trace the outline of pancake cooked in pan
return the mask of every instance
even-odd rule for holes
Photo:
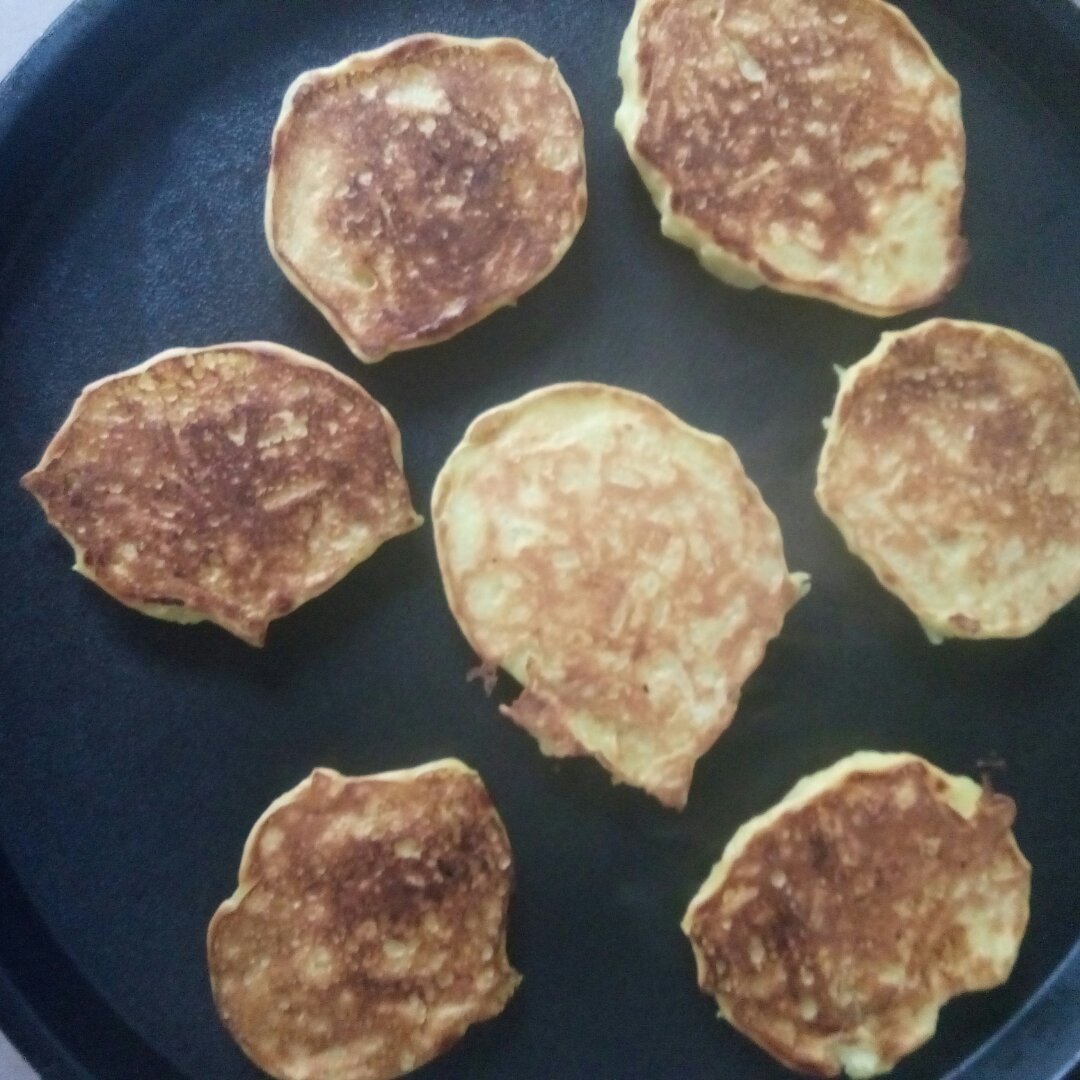
[[[289,280],[322,312],[361,361],[374,362],[393,352],[445,340],[531,289],[560,262],[581,225],[586,206],[583,128],[574,98],[555,65],[518,40],[502,38],[476,40],[423,33],[300,75],[289,89],[274,133],[266,205],[266,231],[271,251]]]
[[[704,267],[730,284],[747,287],[765,284],[782,291],[823,299],[867,314],[884,316],[934,303],[955,283],[967,258],[959,235],[965,151],[958,87],[903,13],[878,0],[638,0],[622,44],[619,67],[624,93],[615,123],[659,210],[664,234],[694,250]]]
[[[682,925],[692,944],[701,988],[718,1000],[720,1015],[787,1066],[816,1077],[870,1077],[886,1071],[934,1035],[940,1006],[959,993],[995,987],[1010,975],[1029,916],[1030,868],[1010,832],[1016,808],[1011,800],[964,777],[950,776],[915,755],[859,752],[800,782],[779,804],[740,828],[690,905]]]
[[[282,1080],[387,1080],[413,1070],[448,1049],[470,1025],[499,1014],[521,980],[506,960],[505,931],[512,872],[510,847],[501,822],[477,773],[449,758],[412,769],[353,779],[323,768],[273,803],[256,823],[244,849],[237,892],[220,906],[208,927],[208,959],[214,999],[222,1019],[245,1053],[265,1071]]]
[[[935,641],[945,637],[1017,637],[1030,633],[1080,591],[1080,389],[1060,354],[1014,331],[984,324],[937,319],[898,333],[888,333],[871,354],[844,372],[818,468],[817,499],[853,551],[868,563],[883,585],[908,605]]]
[[[76,552],[75,568],[126,605],[156,617],[179,622],[213,621],[252,645],[262,645],[269,623],[329,588],[387,540],[419,526],[403,473],[399,431],[389,414],[358,385],[321,362],[276,344],[258,342],[169,350],[128,371],[100,380],[85,389],[39,463],[22,481]]]
[[[732,721],[741,690],[802,590],[802,579],[787,570],[779,527],[730,445],[720,437],[694,429],[645,396],[609,386],[580,383],[551,386],[492,410],[475,420],[437,478],[432,503],[439,564],[450,608],[485,669],[503,668],[525,687],[520,697],[502,711],[536,737],[544,754],[592,755],[621,782],[638,786],[673,808],[685,805],[695,763]]]

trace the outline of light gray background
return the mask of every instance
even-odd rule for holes
[[[40,34],[67,5],[69,0],[0,0],[0,75],[5,74]]]
[[[0,0],[0,77],[6,74],[22,55],[53,20],[68,5],[68,0]],[[0,1080],[37,1080],[37,1074],[33,1072],[0,1033]]]

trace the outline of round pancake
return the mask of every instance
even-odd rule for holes
[[[959,993],[998,986],[1012,969],[1028,918],[1030,868],[1010,832],[1015,812],[1013,801],[963,777],[950,776],[914,755],[859,752],[800,782],[778,805],[739,828],[688,909],[682,925],[692,944],[700,987],[718,1000],[720,1015],[787,1066],[814,1076],[869,1077],[883,1072],[934,1035],[940,1006]]]
[[[330,587],[388,539],[419,526],[402,469],[400,434],[390,415],[360,387],[323,363],[277,344],[254,342],[165,351],[131,370],[94,382],[83,391],[39,464],[21,480],[76,552],[76,569],[124,604],[155,617],[185,623],[211,620],[252,645],[262,645],[269,623]]]
[[[1080,390],[1060,354],[1013,331],[984,324],[937,319],[884,337],[870,356],[844,371],[818,468],[817,500],[855,553],[867,562],[883,585],[909,606],[935,641],[945,637],[1014,637],[1029,634],[1080,591]]]
[[[693,249],[704,267],[728,283],[746,288],[764,284],[781,291],[823,299],[867,314],[884,316],[934,303],[955,284],[966,260],[966,247],[959,234],[965,151],[958,87],[907,18],[893,6],[875,0],[639,0],[623,40],[618,68],[624,92],[615,123],[660,212],[663,234]]]
[[[531,289],[560,262],[581,225],[586,206],[583,130],[577,106],[555,63],[514,38],[470,39],[423,33],[300,75],[290,88],[274,131],[266,205],[266,231],[270,249],[287,277],[322,312],[360,360],[374,363],[390,353],[445,340]]]
[[[505,932],[512,873],[510,847],[500,819],[478,774],[449,758],[413,769],[351,779],[324,768],[275,801],[256,823],[244,849],[237,892],[219,907],[209,926],[207,944],[212,989],[220,1017],[246,1054],[262,1069],[281,1080],[387,1080],[413,1070],[451,1047],[470,1025],[499,1014],[521,980],[506,959]]]
[[[520,698],[500,710],[532,734],[549,756],[592,755],[619,780],[642,788],[670,807],[684,806],[695,762],[731,722],[742,686],[802,591],[802,580],[787,571],[778,524],[727,441],[692,428],[646,396],[608,386],[576,382],[544,388],[486,413],[473,422],[435,481],[432,508],[439,564],[450,609],[487,672],[499,665],[524,686]]]

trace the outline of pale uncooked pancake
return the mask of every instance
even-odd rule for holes
[[[867,562],[883,585],[907,604],[933,637],[1014,637],[1028,634],[1080,592],[1080,389],[1060,354],[1016,332],[984,324],[937,319],[898,333],[888,333],[870,355],[844,372],[818,468],[817,499],[855,553]]]
[[[563,257],[583,221],[586,205],[583,129],[576,104],[555,63],[514,38],[470,39],[423,33],[300,75],[290,88],[274,131],[266,205],[266,231],[271,251],[289,280],[323,313],[359,359],[372,363],[393,352],[442,341],[519,297],[548,274]]]
[[[237,892],[220,906],[208,927],[208,961],[215,1002],[222,1019],[245,1053],[262,1069],[281,1080],[388,1080],[413,1070],[451,1047],[470,1025],[500,1013],[521,979],[506,960],[505,930],[512,873],[510,848],[503,826],[477,773],[449,758],[413,769],[364,777],[344,777],[329,769],[317,769],[300,785],[275,801],[256,823],[244,849]]]
[[[251,644],[262,645],[269,623],[326,590],[387,540],[419,526],[403,473],[400,434],[390,415],[364,390],[326,364],[279,345],[257,342],[169,350],[130,370],[87,386],[37,466],[22,481],[77,554],[75,568],[123,603],[155,617],[180,622],[213,621]]]
[[[618,70],[625,90],[615,123],[659,210],[664,234],[694,250],[704,267],[731,284],[749,288],[763,283],[779,290],[823,299],[867,314],[888,315],[934,303],[955,283],[967,258],[959,230],[966,150],[957,85],[904,14],[879,0],[638,0],[622,44]]]
[[[859,752],[800,782],[778,805],[739,828],[682,920],[695,954],[699,984],[719,1003],[720,1015],[786,1065],[814,1076],[870,1077],[886,1071],[935,1033],[940,1006],[959,993],[995,987],[1010,975],[1029,916],[1030,868],[1010,832],[1016,808],[1011,800],[964,777],[950,776],[914,755]]]
[[[552,386],[487,412],[474,421],[438,476],[432,502],[438,558],[449,606],[485,668],[502,667],[523,685],[521,697],[502,711],[535,736],[546,755],[593,755],[619,780],[640,787],[671,807],[685,804],[695,762],[731,722],[743,686],[802,590],[803,581],[787,571],[778,524],[725,439],[691,428],[647,396],[608,386],[578,383]]]

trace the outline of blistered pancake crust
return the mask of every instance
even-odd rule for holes
[[[902,12],[877,0],[639,0],[624,40],[619,66],[625,92],[615,122],[661,213],[664,234],[695,249],[706,268],[731,283],[745,287],[765,283],[783,291],[817,297],[870,314],[887,315],[933,303],[956,282],[967,255],[959,233],[965,151],[958,87]]]
[[[742,688],[800,592],[800,584],[786,569],[779,527],[727,441],[688,426],[648,397],[607,386],[580,383],[552,386],[485,413],[472,424],[435,482],[432,504],[438,558],[449,606],[484,666],[505,668],[525,689],[503,712],[535,736],[545,754],[595,756],[617,779],[641,787],[669,806],[684,805],[695,763],[730,723]]]
[[[289,90],[274,133],[265,225],[271,250],[287,276],[322,311],[361,360],[375,361],[392,352],[444,340],[519,296],[546,276],[562,258],[580,227],[586,207],[583,131],[576,104],[555,63],[513,38],[476,40],[428,34],[403,39],[301,76]]]
[[[459,762],[448,760],[411,770],[353,779],[323,768],[272,805],[255,826],[244,850],[237,893],[219,907],[208,930],[208,959],[215,1002],[222,1019],[249,1057],[271,1075],[287,1080],[386,1080],[410,1071],[449,1048],[471,1024],[499,1014],[520,980],[506,958],[505,927],[512,873],[510,848],[502,824],[479,777]]]
[[[362,388],[321,362],[274,344],[257,342],[168,351],[131,370],[96,382],[84,391],[38,465],[22,482],[41,504],[49,520],[75,548],[78,569],[121,602],[157,617],[184,622],[209,619],[254,645],[263,643],[269,622],[324,591],[388,539],[419,526],[402,470],[400,437],[392,418]]]
[[[1015,332],[984,324],[934,319],[904,332],[884,335],[878,349],[844,373],[819,464],[817,498],[852,550],[869,564],[881,582],[911,608],[933,637],[1014,637],[1030,633],[1080,591],[1080,389],[1060,354]]]
[[[701,988],[718,999],[722,1016],[789,1067],[817,1076],[871,1076],[885,1071],[934,1034],[939,1006],[959,993],[996,986],[1008,977],[1027,923],[1030,870],[1010,831],[1016,807],[1008,797],[980,789],[967,778],[952,778],[914,756],[863,753],[803,782],[776,808],[741,829],[686,914],[683,927],[693,945]]]

